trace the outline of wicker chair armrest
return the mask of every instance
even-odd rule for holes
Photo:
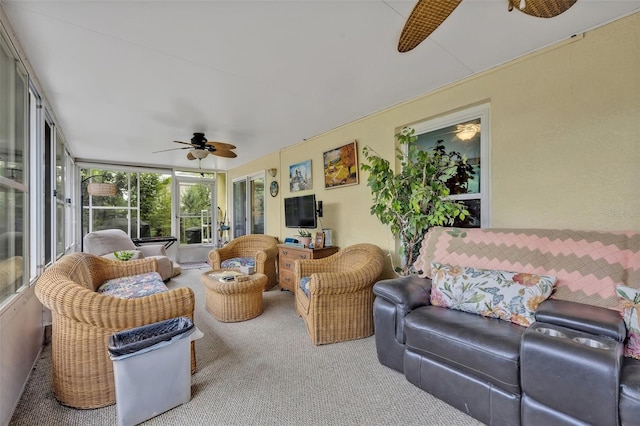
[[[158,272],[158,264],[156,258],[146,258],[134,260],[124,261],[102,258],[107,261],[101,263],[100,268],[103,282],[108,279],[118,278],[128,276],[136,275],[149,272]]]
[[[311,296],[317,296],[333,294],[346,294],[356,292],[368,288],[372,288],[375,282],[375,278],[368,277],[366,273],[364,275],[362,270],[357,271],[343,272],[336,272],[314,273],[310,276],[309,291]]]
[[[221,269],[221,262],[228,259],[235,257],[235,250],[231,247],[229,247],[230,243],[226,246],[221,248],[214,249],[209,252],[209,262],[213,269]]]
[[[267,252],[264,250],[257,250],[255,254],[255,260],[256,264],[266,262],[269,257],[268,256]]]
[[[166,256],[166,250],[164,245],[158,244],[156,245],[142,245],[138,247],[138,251],[139,250],[143,253],[145,257],[150,256]]]
[[[302,277],[309,276],[314,273],[331,272],[334,265],[335,267],[335,263],[330,260],[331,256],[319,259],[314,259],[298,260],[295,262],[294,271],[297,279]]]
[[[193,318],[195,296],[191,288],[179,288],[135,299],[122,299],[105,295],[89,290],[70,280],[63,280],[39,279],[35,288],[36,295],[42,303],[52,311],[77,322],[100,328],[118,330],[144,325],[179,316],[186,316]]]

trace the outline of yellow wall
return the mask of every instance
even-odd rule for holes
[[[400,127],[486,102],[490,104],[491,164],[491,227],[508,227],[561,228],[640,231],[640,199],[638,192],[640,181],[640,12],[613,23],[439,90],[296,144],[279,152],[230,171],[230,178],[276,166],[281,190],[277,198],[268,197],[266,233],[283,237],[294,235],[296,230],[284,227],[282,211],[284,197],[313,193],[325,203],[322,226],[334,229],[335,244],[342,247],[360,242],[371,242],[392,253],[397,251],[395,239],[369,212],[371,196],[362,171],[358,185],[328,190],[324,190],[322,152],[357,139],[359,163],[363,162],[362,147],[368,145],[386,158],[393,159],[394,135]],[[314,185],[311,191],[290,193],[288,187],[288,166],[308,159],[312,160]]]

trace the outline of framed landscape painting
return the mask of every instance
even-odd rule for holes
[[[357,145],[356,140],[323,153],[325,189],[328,189],[358,184],[358,174]]]

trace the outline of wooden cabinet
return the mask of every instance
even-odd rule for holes
[[[302,259],[318,259],[327,257],[337,252],[340,248],[336,247],[328,247],[320,249],[313,249],[297,247],[285,244],[279,244],[279,260],[278,264],[279,268],[279,284],[281,289],[284,290],[294,291],[295,279],[295,261]]]

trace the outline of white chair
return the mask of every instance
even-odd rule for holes
[[[108,229],[88,233],[84,238],[84,251],[88,253],[111,259],[116,259],[114,252],[119,251],[132,251],[134,254],[132,259],[139,259],[151,257],[156,258],[158,265],[158,271],[164,281],[180,274],[181,270],[180,265],[174,262],[166,255],[166,251],[164,245],[146,245],[136,246],[128,235],[123,231],[119,229]]]

